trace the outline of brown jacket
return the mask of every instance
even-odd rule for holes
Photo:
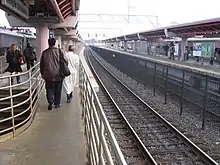
[[[61,75],[60,74],[60,63],[59,65],[60,60],[59,49],[54,47],[51,47],[43,51],[40,62],[40,70],[42,77],[45,81],[50,81],[54,82],[57,81],[61,81],[62,79]]]

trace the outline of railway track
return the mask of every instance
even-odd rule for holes
[[[182,84],[181,75],[179,77],[172,75],[168,74],[167,84],[167,88],[165,89],[166,79],[166,73],[165,68],[161,68],[161,66],[156,66],[156,75],[155,79],[156,85],[156,91],[159,93],[164,95],[164,93],[166,90],[168,96],[174,100],[178,103],[183,102],[184,108],[191,106],[191,108],[188,108],[190,113],[193,113],[200,118],[203,114],[204,106],[205,108],[204,101],[204,83],[203,88],[197,89],[192,86],[193,85],[186,72],[185,77],[183,93],[183,99],[181,99],[181,89]],[[140,83],[146,86],[154,86],[153,82],[154,76],[154,65],[147,65],[139,62],[139,65],[131,69],[130,66],[136,64],[138,60],[135,62],[132,60],[125,60],[126,65],[121,64],[117,61],[112,60],[108,60],[108,58],[102,57],[124,73],[138,81]],[[218,110],[220,104],[219,99],[218,92],[214,90],[216,87],[214,89],[213,83],[211,86],[210,82],[208,83],[209,89],[207,92],[206,117],[206,121],[215,121],[215,123],[211,123],[217,126],[220,120],[220,114]]]
[[[106,90],[102,88],[101,89],[98,93],[98,97],[107,117],[109,123],[116,137],[117,141],[128,164],[139,165],[143,165],[154,164],[152,160],[150,155],[143,145],[139,140],[135,134],[133,130],[126,121],[126,120],[120,112],[120,108],[119,110],[112,101],[108,94],[104,91]]]
[[[108,118],[117,138],[120,138],[120,140],[117,139],[122,150],[129,164],[145,164],[149,165],[153,164],[168,165],[217,165],[217,163],[200,149],[155,111],[131,91],[104,68],[95,58],[90,52],[89,55],[89,60],[94,72],[97,73],[101,85],[103,89],[107,89],[108,96],[105,94],[107,90],[102,90],[98,95]],[[114,106],[108,105],[110,97],[114,99]],[[129,145],[124,144],[125,141],[130,141]],[[130,155],[128,150],[132,151]],[[129,129],[131,133],[127,133]],[[106,107],[105,106],[106,103],[108,103]]]
[[[131,165],[156,165],[156,163],[137,135],[124,116],[120,109],[114,101],[110,94],[108,92],[104,85],[101,81],[97,75],[96,75],[100,89],[98,93],[97,94],[106,116],[111,127],[116,137],[118,143],[121,149],[127,163]],[[94,71],[93,69],[93,73],[96,74]],[[117,162],[114,163],[117,164]]]

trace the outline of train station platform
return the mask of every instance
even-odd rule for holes
[[[196,59],[191,59],[183,61],[180,61],[176,56],[175,60],[170,60],[168,56],[162,55],[147,55],[143,53],[133,52],[131,53],[136,54],[137,54],[141,56],[145,56],[153,59],[162,60],[175,63],[178,64],[189,66],[201,69],[206,69],[207,71],[220,72],[220,65],[215,62],[214,62],[212,66],[211,64],[210,66],[209,61],[205,60],[203,62],[201,58],[198,62]]]
[[[103,150],[105,152],[104,156],[110,160],[109,151],[106,147],[107,143],[105,139],[100,139],[104,136],[103,127],[107,132],[110,128],[105,128],[102,124],[107,122],[103,117],[97,122],[92,122],[93,128],[91,126],[89,115],[94,120],[90,113],[99,112],[103,109],[98,105],[94,106],[98,102],[96,93],[99,89],[98,85],[95,80],[91,72],[84,56],[84,48],[78,49],[80,59],[79,64],[79,81],[76,86],[75,89],[72,102],[69,104],[66,103],[66,96],[63,92],[61,102],[62,106],[59,108],[55,108],[51,111],[48,111],[48,104],[46,100],[46,92],[44,88],[44,81],[41,79],[39,67],[39,62],[34,66],[35,70],[26,70],[24,67],[24,72],[14,75],[7,75],[6,78],[0,77],[1,78],[5,79],[5,85],[0,86],[0,164],[5,165],[61,165],[68,165],[73,164],[82,165],[92,161],[104,161],[103,156],[94,151]],[[21,84],[16,83],[12,86],[6,80],[14,76],[15,81],[17,75],[21,75]],[[91,137],[91,131],[99,137]],[[89,149],[90,143],[93,147],[93,150]],[[111,144],[117,145],[115,141],[110,143]],[[100,121],[102,126],[100,128]]]
[[[105,49],[119,53],[124,53],[125,55],[129,55],[135,57],[137,57],[141,59],[145,59],[145,60],[158,63],[165,64],[169,66],[174,67],[181,69],[184,69],[199,73],[206,75],[213,76],[219,78],[220,78],[220,66],[215,63],[214,65],[207,64],[209,63],[205,61],[202,64],[201,59],[198,63],[196,60],[189,59],[191,60],[185,61],[175,60],[171,60],[166,56],[158,55],[152,56],[154,55],[147,55],[143,53],[128,51],[121,50],[105,47],[100,47],[104,49]]]
[[[40,102],[39,107],[32,125],[25,132],[18,136],[3,143],[0,143],[0,164],[9,165],[40,165],[38,164],[47,165],[68,165],[72,164],[83,165],[85,164],[85,151],[83,129],[81,118],[81,112],[79,104],[79,96],[77,88],[72,101],[70,104],[66,104],[64,96],[62,99],[63,104],[61,108],[50,111],[47,110],[47,104],[44,91],[42,98]]]
[[[54,108],[49,112],[47,108],[48,104],[46,100],[46,92],[44,88],[43,80],[40,78],[39,63],[34,66],[34,71],[26,69],[26,65],[23,65],[23,73],[19,73],[21,79],[21,83],[17,84],[15,74],[14,76],[14,86],[10,86],[9,79],[12,75],[5,73],[3,77],[0,77],[2,79],[0,87],[0,124],[6,126],[0,130],[0,164],[9,165],[39,165],[37,164],[50,165],[68,165],[73,164],[82,165],[86,164],[86,147],[84,137],[84,133],[82,117],[82,108],[80,104],[80,98],[79,89],[78,85],[75,89],[72,102],[69,104],[66,103],[66,96],[63,92],[61,102],[62,106],[59,108]],[[86,63],[81,59],[82,70],[85,67]],[[10,98],[13,98],[12,103],[10,103]],[[12,89],[12,93],[9,94],[10,89]],[[11,125],[11,120],[15,123]],[[9,100],[7,99],[8,95],[10,96]],[[12,131],[6,131],[10,129]]]

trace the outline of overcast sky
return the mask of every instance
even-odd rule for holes
[[[200,20],[218,17],[220,17],[219,8],[220,4],[220,0],[209,0],[207,1],[195,0],[137,0],[81,0],[80,9],[80,13],[99,13],[122,14],[128,14],[128,4],[130,4],[130,14],[138,15],[153,15],[158,16],[159,20],[159,26],[167,26],[173,23],[182,23]],[[143,23],[139,23],[134,18],[130,18],[132,23],[117,24],[115,23],[98,23],[84,22],[80,22],[79,27],[81,29],[81,33],[84,37],[88,37],[87,33],[91,33],[90,36],[93,36],[97,33],[102,36],[102,32],[110,35],[118,35],[123,32],[124,34],[134,32],[141,30],[146,30],[154,28],[152,24],[156,25],[156,19],[153,17],[143,18],[145,17],[137,17],[139,22]],[[84,21],[93,20],[94,18],[89,17],[81,16],[81,20]],[[110,16],[109,18],[103,18],[103,20],[111,20]],[[93,30],[97,27],[102,27],[102,29]],[[95,20],[100,20],[100,18],[96,16]],[[116,17],[113,19],[121,19]]]
[[[9,24],[5,16],[5,12],[2,10],[0,10],[0,18],[1,22],[0,20],[0,26],[5,26],[9,27]]]
[[[106,37],[116,36],[120,34],[125,34],[135,32],[142,30],[146,30],[153,29],[156,25],[156,17],[158,15],[159,27],[166,26],[177,23],[182,23],[214,18],[220,17],[219,8],[220,4],[220,0],[209,0],[207,1],[195,0],[136,0],[81,0],[80,5],[80,14],[117,14],[128,15],[128,3],[129,5],[129,11],[131,15],[152,15],[152,17],[147,17],[143,16],[137,17],[130,17],[130,23],[126,23],[127,16],[126,18],[115,16],[112,17],[104,16],[101,18],[97,16],[86,16],[81,15],[80,18],[79,26],[80,33],[84,38],[88,38],[88,33],[90,38],[98,35],[98,38],[102,38],[105,34]],[[9,26],[9,25],[3,11],[0,11],[0,26]],[[113,23],[114,20],[120,23]],[[88,22],[90,21],[100,21],[98,22]],[[102,18],[102,24],[100,22]]]

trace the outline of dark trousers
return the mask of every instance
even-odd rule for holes
[[[20,76],[16,76],[17,82],[18,84],[20,81]],[[11,79],[11,83],[14,84],[14,81],[12,77]]]
[[[47,100],[49,104],[52,103],[50,104],[54,103],[54,105],[60,105],[61,95],[62,90],[62,86],[63,82],[62,81],[56,82],[52,82],[46,81],[46,92]]]
[[[170,53],[170,60],[174,60],[174,53]]]
[[[26,61],[27,63],[27,70],[28,70],[32,67],[34,66],[34,60],[28,60]]]

